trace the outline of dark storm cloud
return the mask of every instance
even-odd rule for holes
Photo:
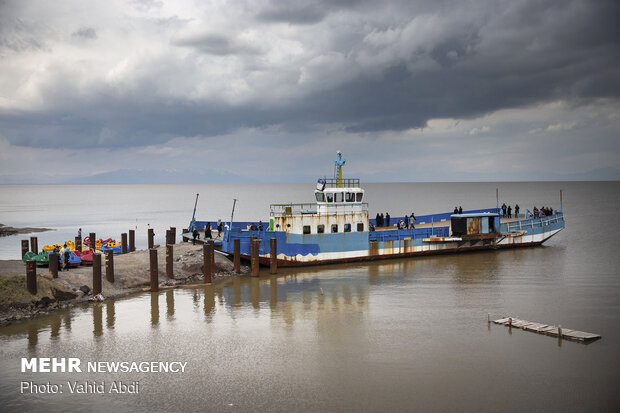
[[[0,110],[0,127],[4,138],[17,145],[37,146],[53,141],[78,146],[135,146],[163,142],[175,136],[213,136],[244,128],[265,128],[277,125],[284,130],[320,131],[324,125],[337,124],[349,132],[401,130],[424,127],[429,118],[471,118],[502,109],[522,107],[559,100],[578,105],[602,97],[617,99],[620,95],[620,37],[615,20],[620,14],[620,2],[614,1],[523,1],[439,1],[370,3],[356,1],[320,2],[272,2],[248,17],[248,27],[258,21],[257,38],[241,37],[233,32],[210,31],[169,36],[171,47],[196,51],[180,58],[176,55],[135,67],[130,87],[117,87],[101,79],[76,85],[71,74],[61,72],[38,90],[44,103],[41,109]],[[315,34],[293,40],[315,53],[306,60],[290,58],[290,64],[269,65],[268,54],[273,45],[259,33],[273,22],[289,22],[291,32],[307,30],[310,23],[319,26]],[[161,82],[175,80],[222,85],[223,94],[242,81],[242,99],[225,98],[210,90],[195,98],[167,93]],[[2,36],[4,47],[23,50],[44,41],[15,29],[11,36]],[[231,80],[203,75],[202,65],[238,71]],[[332,24],[342,13],[351,13],[352,29]],[[86,25],[72,35],[90,38],[98,37],[95,30]],[[315,74],[308,87],[297,81],[305,73]],[[231,60],[202,63],[205,56]],[[261,84],[265,78],[274,78],[273,86]],[[340,65],[334,73],[327,70],[335,61]],[[320,34],[329,40],[311,43]],[[280,94],[278,98],[271,97],[276,88]]]
[[[228,55],[258,54],[260,52],[259,48],[250,44],[238,40],[226,35],[209,33],[207,34],[202,34],[182,37],[173,41],[174,44],[180,46],[192,47],[202,53],[217,55]]]

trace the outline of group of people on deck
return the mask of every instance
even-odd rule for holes
[[[414,213],[412,212],[410,216],[406,214],[404,215],[403,219],[399,219],[396,225],[398,229],[415,229],[414,224],[416,220]],[[376,223],[376,227],[389,227],[391,218],[388,212],[386,212],[385,217],[383,213],[380,214],[378,212],[375,219]],[[374,227],[371,227],[371,230],[374,230]]]
[[[511,218],[512,218],[512,208],[509,204],[507,207],[505,203],[503,203],[500,209],[500,214],[501,212],[502,217]],[[519,212],[520,208],[518,204],[516,204],[514,208],[515,215],[515,219],[519,217]]]
[[[208,222],[205,224],[204,231],[204,239],[212,239],[212,231],[211,224],[212,223]],[[223,225],[221,219],[218,219],[217,224],[217,229],[218,233],[216,238],[220,238],[223,229]],[[192,241],[193,245],[195,245],[195,243],[196,239],[200,239],[200,236],[198,231],[196,227],[194,226],[192,233],[193,240]]]

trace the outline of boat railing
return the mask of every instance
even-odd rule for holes
[[[563,223],[564,221],[563,212],[554,212],[554,214],[549,216],[545,216],[537,218],[518,219],[517,221],[513,221],[501,224],[500,228],[500,232],[506,234],[506,233],[517,232],[524,230],[538,228]]]
[[[414,239],[436,237],[449,237],[449,227],[437,227],[435,228],[396,229],[392,230],[373,231],[369,232],[369,241],[385,242],[386,241],[398,241],[408,239]]]
[[[320,180],[324,182],[326,188],[335,188],[339,187],[350,188],[360,188],[360,178],[342,178],[340,187],[338,178],[320,178]]]

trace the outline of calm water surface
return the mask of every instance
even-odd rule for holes
[[[457,204],[466,209],[494,205],[496,186],[500,186],[501,201],[526,208],[545,205],[559,207],[558,192],[563,189],[567,228],[542,247],[350,265],[280,271],[279,276],[230,280],[226,285],[145,294],[92,306],[85,306],[0,329],[0,405],[3,411],[234,411],[492,411],[618,411],[620,375],[620,292],[616,206],[620,201],[619,183],[408,184],[366,185],[372,214],[388,211],[394,216],[413,211],[419,214],[452,209]],[[199,218],[230,215],[229,199],[240,194],[239,219],[259,219],[269,212],[252,209],[252,196],[259,207],[273,201],[310,201],[312,186],[206,186],[202,187],[131,186],[63,188],[70,192],[97,192],[96,199],[104,203],[123,194],[132,200],[107,209],[84,200],[77,212],[49,220],[50,205],[23,200],[24,187],[2,187],[1,223],[16,225],[58,225],[57,235],[73,231],[72,219],[109,229],[118,217],[119,233],[138,217],[138,225],[166,226],[187,224],[193,205],[193,194],[200,191]],[[188,361],[184,374],[112,373],[20,373],[20,357],[78,357],[86,361]],[[19,394],[20,381],[63,383],[76,380],[140,382],[140,394],[130,395]],[[603,339],[586,346],[486,323],[487,313],[496,318],[507,315],[601,334]],[[63,211],[72,200],[57,200],[56,207]],[[17,200],[31,210],[21,210],[12,204]],[[11,242],[19,254],[19,237]]]

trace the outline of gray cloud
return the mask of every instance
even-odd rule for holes
[[[82,27],[72,33],[72,36],[77,37],[85,38],[89,39],[93,39],[97,38],[97,34],[94,28],[90,27]]]
[[[503,110],[525,109],[562,101],[566,111],[592,107],[600,108],[602,99],[617,107],[620,95],[620,35],[614,19],[620,14],[620,3],[613,1],[553,1],[519,0],[504,3],[489,0],[469,1],[393,1],[383,2],[329,1],[239,3],[222,10],[199,6],[190,12],[150,1],[131,2],[131,14],[94,1],[92,13],[67,17],[51,6],[39,10],[29,2],[0,2],[0,136],[14,146],[39,147],[54,142],[62,146],[81,148],[139,147],[165,143],[177,137],[208,137],[235,136],[235,131],[245,129],[273,132],[273,145],[285,145],[295,140],[284,136],[324,136],[337,132],[368,145],[364,137],[384,138],[413,129],[423,130],[434,119],[478,120]],[[480,124],[463,131],[434,135],[436,139],[474,142],[503,139],[496,130]],[[590,125],[598,145],[618,154],[616,118],[598,117],[599,123]],[[573,129],[562,129],[559,119],[518,127],[520,133],[536,130],[537,136],[557,132],[575,134],[590,115],[582,111]],[[566,147],[583,152],[583,145],[574,142]],[[76,42],[69,39],[79,37],[97,42]]]

